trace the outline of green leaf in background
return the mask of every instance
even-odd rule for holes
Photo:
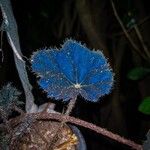
[[[138,110],[143,113],[147,115],[150,115],[150,97],[148,97],[144,98],[144,99],[139,106]]]
[[[137,67],[135,68],[130,71],[129,72],[127,75],[128,78],[132,80],[138,80],[143,78],[147,75],[150,74],[150,69],[149,68]]]

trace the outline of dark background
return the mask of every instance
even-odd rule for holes
[[[72,115],[95,124],[106,128],[114,132],[131,139],[141,144],[146,137],[145,136],[150,126],[150,117],[138,111],[138,107],[143,98],[150,95],[150,90],[149,86],[150,82],[150,77],[146,76],[139,80],[134,81],[129,79],[126,74],[135,67],[141,67],[150,68],[150,58],[145,54],[142,46],[133,27],[136,24],[144,40],[146,46],[150,49],[150,14],[149,5],[147,0],[115,0],[114,2],[118,13],[122,21],[133,40],[139,48],[140,53],[137,53],[125,36],[115,16],[111,5],[111,1],[107,0],[11,0],[15,17],[18,25],[18,29],[22,51],[24,56],[30,59],[32,52],[42,48],[57,47],[59,48],[66,38],[71,38],[83,42],[91,49],[98,49],[102,50],[108,59],[112,68],[115,73],[115,83],[114,88],[111,94],[100,99],[99,103],[90,103],[83,101],[79,98],[76,106],[73,111]],[[0,71],[0,84],[1,86],[11,81],[19,90],[23,91],[14,63],[12,50],[7,41],[5,33],[2,39],[3,43],[4,60],[1,64]],[[79,127],[85,138],[87,144],[88,150],[112,150],[129,149],[129,148],[86,129]],[[43,92],[38,87],[35,76],[30,71],[30,65],[27,60],[29,78],[34,88],[34,94],[36,98],[36,103],[39,105],[49,100]],[[63,103],[57,101],[57,109],[62,110]],[[131,23],[133,18],[136,23]],[[147,57],[143,58],[143,53]]]

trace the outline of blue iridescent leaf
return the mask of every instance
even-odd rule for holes
[[[40,78],[38,82],[42,89],[43,89],[48,93],[48,97],[53,97],[58,100],[61,99],[67,101],[76,96],[80,94],[87,100],[94,102],[98,101],[99,97],[103,96],[111,91],[113,84],[113,73],[107,61],[102,52],[98,51],[92,51],[87,48],[79,43],[73,40],[67,40],[63,45],[60,50],[55,49],[41,50],[34,53],[31,59],[33,72],[35,72]]]
[[[43,50],[37,52],[39,53],[36,53],[32,56],[34,56],[34,59],[30,60],[32,61],[32,67],[34,71],[35,72],[36,72],[40,75],[45,75],[46,73],[53,72],[59,72],[59,68],[58,67],[55,59],[57,54],[57,50],[53,49],[55,50],[50,50],[50,51],[45,49]]]

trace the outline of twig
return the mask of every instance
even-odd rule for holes
[[[114,12],[114,14],[120,25],[126,37],[129,41],[133,47],[135,51],[145,59],[147,60],[147,58],[145,57],[146,56],[142,54],[144,53],[141,53],[140,49],[139,49],[132,39],[130,35],[128,33],[124,25],[123,24],[123,23],[120,18],[118,14],[115,6],[112,0],[111,0],[111,4]]]
[[[141,34],[137,25],[134,25],[133,28],[134,28],[137,35],[142,45],[145,52],[148,57],[149,58],[150,58],[150,54],[148,49],[144,42],[143,38]]]
[[[139,23],[137,23],[137,26],[141,26],[142,25],[147,21],[150,19],[150,16],[146,16],[145,18],[139,21]],[[120,36],[124,34],[124,32],[120,31],[122,32],[120,32],[113,34],[113,37]],[[126,29],[126,30],[128,33],[132,31],[134,29],[132,28],[128,28],[130,29]]]
[[[146,16],[145,18],[141,20],[138,24],[138,26],[141,25],[150,19],[150,16]]]
[[[4,31],[0,30],[1,34],[0,39],[1,44],[0,45],[0,51],[2,55],[2,63],[4,59],[3,48],[3,40],[2,42],[3,36],[3,32]]]
[[[19,38],[18,34],[16,21],[13,14],[11,5],[10,0],[0,0],[0,6],[2,11],[3,19],[3,27],[7,34],[7,36],[9,43],[13,50],[16,67],[21,81],[22,85],[24,89],[26,100],[26,112],[35,112],[36,106],[34,103],[34,98],[32,92],[31,93],[32,88],[31,84],[29,82],[26,69],[25,67],[25,63],[23,59],[22,60],[22,55],[20,45]]]

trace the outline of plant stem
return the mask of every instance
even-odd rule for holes
[[[148,57],[149,58],[150,58],[150,54],[148,49],[145,43],[144,42],[143,38],[141,34],[137,25],[134,25],[134,28],[137,35],[140,41],[145,52]]]
[[[128,32],[127,31],[125,27],[118,14],[114,3],[113,0],[111,0],[111,4],[114,12],[114,14],[122,29],[126,37],[129,41],[133,47],[136,52],[146,60],[147,60],[147,57],[142,53],[141,52],[137,45],[136,44],[132,39]]]
[[[93,124],[76,118],[69,116],[64,115],[62,114],[58,114],[51,113],[47,114],[43,114],[41,117],[40,114],[31,114],[33,115],[39,120],[51,119],[55,120],[64,121],[65,119],[65,122],[72,123],[92,130],[109,138],[118,142],[129,146],[136,150],[142,150],[142,146],[132,141],[120,136],[120,135],[112,133],[112,132],[107,130],[107,129],[99,127]]]
[[[70,113],[71,113],[73,108],[74,108],[76,101],[76,97],[72,99],[71,99],[68,105],[67,109],[65,113],[65,115],[70,115]]]
[[[67,116],[63,114],[57,113],[43,113],[41,116],[41,113],[29,113],[31,114],[26,114],[24,117],[26,116],[27,117],[29,116],[36,119],[37,120],[51,120],[64,121],[65,119],[65,123],[70,123],[84,127],[96,132],[102,135],[118,142],[128,146],[132,148],[133,149],[138,150],[142,150],[142,145],[135,143],[135,142],[125,138],[117,134],[113,133],[112,132],[107,130],[107,129],[97,126],[93,124],[80,119],[74,118],[76,117]],[[15,119],[13,119],[8,122],[12,127],[12,128],[16,126],[17,124],[21,123],[22,119],[23,116],[20,116]],[[0,128],[4,128],[5,127],[4,125],[0,125]]]
[[[6,31],[7,36],[8,40],[9,43],[12,49],[14,54],[14,58],[17,70],[23,87],[25,93],[26,101],[26,112],[35,112],[36,106],[34,103],[34,97],[31,91],[32,91],[32,87],[29,81],[28,77],[24,60],[22,58],[22,54],[20,46],[19,36],[18,33],[17,24],[15,19],[13,13],[11,5],[10,0],[0,0],[0,6],[2,11],[3,19],[4,19],[3,22],[2,30]]]

